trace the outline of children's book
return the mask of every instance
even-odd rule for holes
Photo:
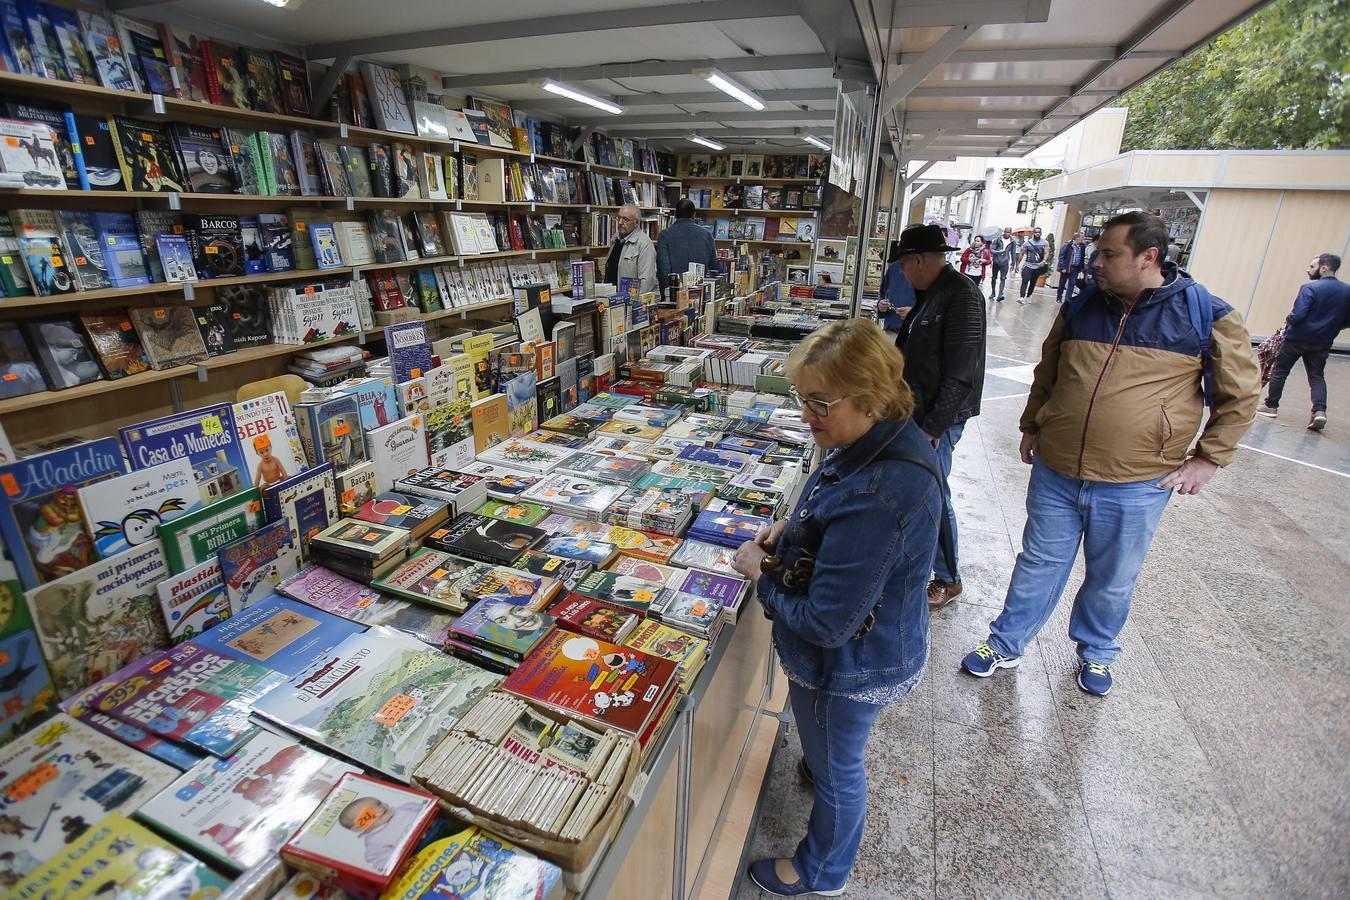
[[[28,610],[22,601],[22,591],[11,563],[0,555],[0,655],[0,719],[0,745],[28,731],[37,723],[45,719],[56,709],[57,699]]]
[[[189,769],[208,756],[183,744],[161,738],[144,729],[124,722],[101,711],[101,707],[112,689],[121,683],[116,677],[111,677],[80,691],[60,703],[60,709],[79,721],[144,753],[181,771]]]
[[[85,567],[98,559],[93,531],[79,504],[78,488],[126,472],[116,439],[106,438],[29,457],[0,466],[0,536],[24,588],[31,589]]]
[[[294,415],[286,394],[282,390],[256,398],[236,403],[232,406],[235,428],[251,483],[266,494],[269,488],[304,471],[307,466]]]
[[[319,566],[311,566],[281,584],[280,592],[316,608],[366,626],[382,625],[411,635],[434,647],[443,647],[455,617],[431,606],[388,595]]]
[[[423,898],[452,897],[510,900],[561,900],[565,893],[560,869],[552,863],[539,858],[493,834],[471,827],[446,838],[432,842],[417,852],[401,872],[398,879],[383,895],[388,900],[419,900]]]
[[[670,661],[593,638],[556,629],[540,643],[502,684],[503,690],[600,726],[613,728],[636,737],[641,733],[674,688],[677,678],[675,665]]]
[[[301,825],[343,775],[356,768],[304,747],[289,738],[263,731],[226,759],[207,758],[144,803],[133,815],[139,820],[228,871],[240,872],[275,855],[288,835]]]
[[[157,589],[161,613],[171,641],[176,644],[194,637],[228,618],[231,612],[218,559],[213,558],[182,573],[171,576],[158,584]]]
[[[180,573],[209,559],[215,558],[220,548],[258,529],[264,523],[261,500],[256,489],[251,488],[246,491],[235,494],[161,525],[159,532],[169,570],[174,573]]]
[[[641,621],[641,617],[636,613],[618,608],[586,597],[571,594],[550,608],[550,614],[556,618],[559,626],[576,633],[616,643],[623,643]]]
[[[415,601],[461,613],[467,610],[472,600],[465,593],[466,588],[485,574],[491,567],[485,563],[471,562],[431,548],[423,548],[385,575],[372,581],[372,587]]]
[[[95,822],[25,879],[12,887],[8,896],[14,900],[41,900],[58,897],[68,900],[100,900],[105,897],[152,898],[188,898],[217,896],[229,886],[229,881],[195,859],[119,813],[110,813]]]
[[[479,452],[477,458],[479,462],[485,462],[507,468],[542,474],[550,472],[573,453],[570,449],[525,440],[511,439]]]
[[[344,775],[303,825],[286,841],[280,851],[281,858],[292,866],[322,876],[329,885],[359,897],[382,896],[438,814],[438,801],[433,795],[357,774]]]
[[[490,563],[509,564],[523,552],[542,542],[545,533],[534,527],[473,514],[467,514],[458,518],[446,528],[434,531],[426,539],[426,546],[461,556]]]
[[[324,463],[275,484],[267,490],[263,503],[268,522],[286,521],[303,560],[308,558],[310,539],[333,523],[340,516],[333,465]]]
[[[4,773],[0,806],[0,821],[6,822],[6,858],[3,869],[7,885],[28,875],[45,863],[59,856],[69,843],[109,812],[131,812],[170,783],[177,771],[61,712],[0,750],[0,772]]]
[[[55,689],[64,698],[122,668],[147,653],[168,646],[169,640],[159,610],[155,585],[170,574],[159,542],[153,541],[91,565],[26,592],[25,599],[43,649]]]
[[[119,435],[134,469],[138,470],[172,460],[187,459],[191,464],[202,504],[210,504],[251,487],[250,476],[235,427],[231,403],[222,403],[121,428]]]
[[[282,581],[298,572],[300,564],[300,552],[287,521],[276,521],[264,525],[255,531],[220,548],[218,557],[230,607],[233,613],[237,614],[249,608],[271,594]]]
[[[309,665],[317,656],[326,652],[350,636],[365,631],[364,626],[284,596],[273,594],[254,606],[232,617],[194,640],[195,644],[225,656],[258,664],[289,677]]]
[[[365,442],[361,432],[361,418],[356,399],[346,394],[297,404],[294,410],[300,438],[307,461],[313,466],[329,461],[338,473],[367,460]]]
[[[624,643],[628,646],[646,653],[674,661],[679,669],[682,681],[687,688],[705,662],[707,653],[707,641],[652,619],[646,619],[639,625]]]
[[[268,720],[404,783],[415,768],[434,748],[444,734],[481,695],[500,684],[500,678],[401,633],[376,626],[365,633],[350,637],[258,702],[257,712]]]
[[[114,674],[115,685],[110,686],[101,703],[101,711],[156,735],[215,755],[228,756],[257,731],[249,716],[256,699],[284,682],[284,677],[260,665],[238,660],[188,642],[145,656]]]
[[[554,625],[555,617],[515,603],[492,599],[484,599],[477,603],[452,626],[452,636],[467,643],[483,647],[517,660],[522,659]]]
[[[203,503],[188,459],[172,460],[124,475],[92,483],[79,488],[80,503],[91,529],[99,556],[105,558],[155,540],[159,525],[200,508]]]

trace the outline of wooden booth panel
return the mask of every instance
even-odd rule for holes
[[[1248,190],[1214,190],[1209,193],[1206,208],[1201,220],[1190,262],[1190,272],[1214,294],[1224,299],[1250,319],[1250,306],[1270,234],[1280,204],[1281,192]]]

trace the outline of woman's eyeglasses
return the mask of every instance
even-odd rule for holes
[[[825,401],[803,397],[794,387],[789,387],[789,393],[799,404],[818,418],[827,418],[831,408],[846,398],[842,397],[829,401]]]

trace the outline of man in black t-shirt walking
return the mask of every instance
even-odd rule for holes
[[[1019,305],[1029,302],[1039,277],[1048,266],[1049,244],[1043,239],[1041,228],[1035,228],[1033,236],[1025,241],[1022,248],[1020,263],[1022,280],[1020,290]]]

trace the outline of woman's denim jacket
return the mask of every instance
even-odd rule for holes
[[[782,565],[758,579],[758,596],[773,624],[774,644],[790,677],[804,686],[846,696],[879,696],[919,675],[927,662],[929,617],[926,592],[939,530],[941,499],[936,479],[928,470],[900,458],[904,453],[937,464],[934,450],[917,425],[908,420],[879,422],[854,444],[829,456],[810,478],[777,546]],[[872,612],[876,617],[871,631],[855,636]],[[809,571],[799,563],[804,553],[816,559]],[[804,588],[798,583],[804,570],[810,573]],[[796,592],[785,586],[785,579],[797,586]],[[788,573],[798,564],[797,577]]]

